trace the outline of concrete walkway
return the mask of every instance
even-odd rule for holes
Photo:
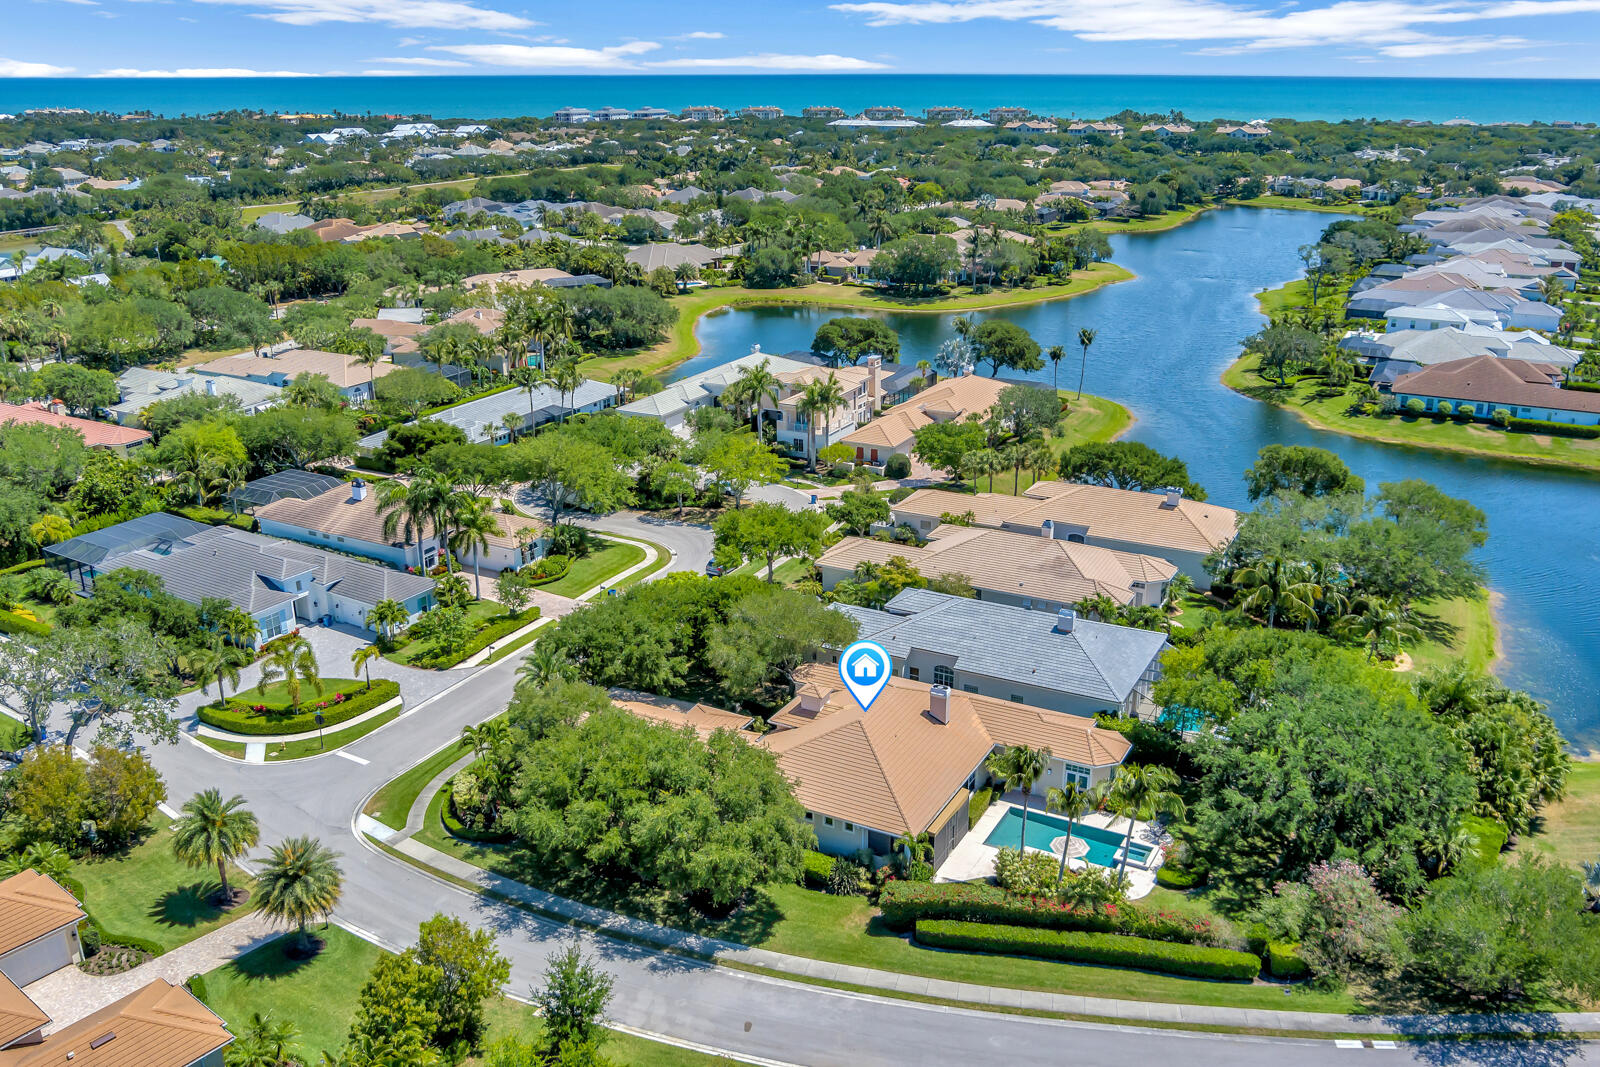
[[[25,987],[24,991],[52,1020],[45,1028],[46,1033],[65,1027],[130,994],[159,977],[179,985],[194,975],[208,972],[281,935],[285,929],[258,912],[252,912],[224,926],[120,975],[96,976],[85,973],[76,966],[68,966]]]

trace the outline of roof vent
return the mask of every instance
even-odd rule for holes
[[[115,1039],[116,1035],[114,1031],[110,1031],[97,1038],[90,1043],[89,1047],[91,1051],[98,1049]]]
[[[351,493],[350,498],[351,502],[358,502],[364,500],[366,496],[367,486],[364,480],[358,478],[353,480],[350,484]]]
[[[1164,507],[1173,508],[1178,507],[1183,497],[1181,489],[1174,487],[1169,487],[1165,491]]]
[[[824,695],[821,689],[812,683],[800,687],[799,696],[801,710],[809,714],[815,714],[821,711],[824,703]]]
[[[934,685],[929,689],[930,703],[930,713],[935,720],[942,724],[948,724],[949,716],[950,688],[944,685]]]
[[[1054,629],[1056,633],[1069,634],[1074,632],[1076,620],[1076,611],[1069,608],[1061,608],[1057,614],[1057,621]]]

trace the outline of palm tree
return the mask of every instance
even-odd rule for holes
[[[1028,449],[1025,444],[1019,442],[1009,445],[999,453],[1004,466],[1012,468],[1014,477],[1013,488],[1013,495],[1018,495],[1020,484],[1020,472],[1028,460]]]
[[[60,882],[70,876],[72,861],[71,855],[58,846],[42,841],[31,843],[24,851],[8,856],[4,861],[0,861],[0,877],[11,877],[25,870],[31,870]]]
[[[297,925],[301,950],[306,953],[312,945],[306,928],[308,922],[319,916],[326,918],[339,901],[343,880],[336,854],[313,837],[295,837],[273,848],[257,877],[260,910],[267,916]]]
[[[536,645],[533,652],[518,669],[519,676],[541,689],[560,681],[571,681],[577,678],[577,668],[557,647],[549,643],[542,642]]]
[[[219,704],[225,704],[227,699],[227,686],[232,685],[237,692],[240,681],[240,670],[243,665],[241,653],[236,649],[219,645],[213,648],[199,650],[189,656],[191,674],[204,692],[212,681],[216,682],[219,695]]]
[[[744,369],[733,384],[737,396],[748,399],[752,407],[752,430],[760,436],[760,414],[763,397],[770,397],[774,406],[778,403],[783,385],[769,369],[769,361],[764,358],[756,363]]]
[[[961,458],[960,473],[974,482],[976,488],[977,478],[987,475],[989,479],[989,491],[993,492],[993,480],[995,475],[1004,469],[1004,462],[997,450],[984,448],[969,452]]]
[[[1058,885],[1063,881],[1066,871],[1073,827],[1078,820],[1098,806],[1098,798],[1092,790],[1081,787],[1074,781],[1067,781],[1062,788],[1050,788],[1046,795],[1046,811],[1064,815],[1068,820],[1067,838],[1063,845],[1060,867],[1058,871]]]
[[[1375,661],[1385,649],[1392,647],[1398,650],[1403,639],[1417,639],[1422,635],[1420,630],[1393,601],[1374,596],[1357,599],[1351,606],[1352,610],[1338,621],[1338,628],[1346,634],[1364,641],[1368,645],[1369,661]]]
[[[526,393],[529,405],[529,412],[527,430],[532,433],[536,416],[533,400],[535,392],[547,382],[546,376],[541,369],[524,366],[513,370],[509,376],[511,381]]]
[[[1053,391],[1059,391],[1059,364],[1065,357],[1066,351],[1063,345],[1052,345],[1046,353],[1052,365],[1053,379]]]
[[[356,649],[351,655],[352,669],[364,672],[367,692],[371,690],[370,673],[370,661],[381,658],[381,651],[376,644],[369,644]]]
[[[1448,870],[1456,867],[1476,850],[1480,838],[1462,824],[1458,823],[1451,827],[1441,829],[1436,836],[1421,841],[1421,851],[1435,859],[1435,875],[1442,876]]]
[[[375,629],[387,640],[391,640],[399,627],[403,627],[410,620],[410,614],[401,602],[393,599],[382,599],[367,613],[366,622],[369,627]]]
[[[541,293],[527,312],[527,324],[530,335],[539,347],[541,369],[546,369],[548,365],[547,355],[551,346],[558,338],[569,340],[572,336],[574,319],[570,307],[564,299],[552,293]]]
[[[241,609],[231,608],[222,615],[218,624],[218,630],[224,638],[236,646],[242,648],[252,648],[260,631],[255,619]],[[238,685],[236,679],[232,683]]]
[[[503,718],[496,718],[480,724],[470,724],[462,728],[460,740],[471,748],[474,756],[481,759],[509,739],[509,726]]]
[[[424,361],[434,364],[440,376],[445,377],[444,366],[458,364],[462,353],[462,345],[455,333],[445,332],[436,337],[425,337],[420,347],[420,353]]]
[[[1078,342],[1082,350],[1082,356],[1080,368],[1080,380],[1077,392],[1077,399],[1081,399],[1083,385],[1086,373],[1087,356],[1090,348],[1097,338],[1097,330],[1085,327],[1078,330]]]
[[[830,371],[826,379],[814,380],[806,384],[800,398],[796,403],[796,410],[807,415],[808,470],[816,472],[815,424],[819,416],[826,424],[833,412],[846,405],[846,398],[835,374]]]
[[[298,1028],[289,1021],[274,1021],[270,1014],[264,1015],[258,1012],[253,1014],[240,1037],[228,1051],[227,1060],[228,1067],[283,1067],[287,1063],[286,1050],[301,1036]]]
[[[1023,469],[1028,469],[1036,481],[1040,480],[1047,472],[1055,470],[1058,462],[1056,454],[1046,442],[1036,441],[1027,445],[1023,461]]]
[[[1580,866],[1584,873],[1583,890],[1592,910],[1600,911],[1600,858],[1593,862],[1581,862]]]
[[[438,552],[448,557],[448,539],[446,518],[455,487],[447,476],[437,471],[427,470],[421,472],[409,483],[393,480],[381,483],[378,488],[376,513],[383,518],[383,536],[391,540],[400,532],[406,541],[418,543],[418,569],[426,570],[425,556],[422,550],[422,540],[432,534],[439,538]]]
[[[220,883],[219,900],[232,903],[234,896],[227,879],[227,865],[256,845],[259,839],[259,827],[255,815],[244,807],[245,799],[238,794],[224,801],[219,790],[210,788],[195,795],[183,804],[181,817],[173,823],[173,855],[192,869],[216,864]]]
[[[319,696],[325,691],[312,646],[304,636],[294,635],[278,646],[264,662],[261,677],[256,687],[258,694],[264,695],[272,684],[282,681],[287,691],[294,711],[298,713],[302,687],[309,684]]]
[[[476,589],[475,596],[481,600],[481,569],[479,565],[479,553],[488,549],[490,537],[504,534],[495,517],[489,501],[476,495],[457,493],[453,499],[449,524],[452,531],[449,546],[453,553],[459,553],[466,549],[471,548]]]
[[[582,384],[584,379],[575,359],[567,359],[557,363],[550,372],[550,381],[558,389],[561,400],[561,412],[557,420],[564,423],[566,415],[567,400]]]
[[[985,768],[989,774],[1002,782],[1002,793],[1018,789],[1023,795],[1020,852],[1026,849],[1026,830],[1029,810],[1028,803],[1033,785],[1049,770],[1052,754],[1048,748],[1035,749],[1024,745],[1009,746],[991,754],[985,762]]]
[[[926,833],[920,834],[907,833],[896,838],[892,846],[892,851],[900,857],[902,873],[909,872],[914,865],[922,862],[932,853],[933,848]]]
[[[434,596],[437,602],[444,607],[464,607],[472,598],[472,593],[462,576],[451,573],[440,577],[435,583]]]
[[[369,404],[375,404],[376,400],[375,379],[375,367],[382,361],[383,355],[382,349],[377,345],[369,345],[364,347],[353,356],[354,364],[369,369],[369,390],[367,398]]]
[[[1118,872],[1125,878],[1132,840],[1133,826],[1136,819],[1148,820],[1160,815],[1182,817],[1186,811],[1186,805],[1176,790],[1180,780],[1175,772],[1164,766],[1129,764],[1119,771],[1109,791],[1110,802],[1117,815],[1127,816],[1129,823]]]
[[[1267,627],[1272,629],[1279,614],[1296,617],[1305,612],[1311,612],[1320,594],[1320,588],[1307,580],[1305,565],[1277,556],[1268,556],[1236,572],[1233,583],[1239,588],[1251,591],[1239,604],[1246,611],[1264,615]]]

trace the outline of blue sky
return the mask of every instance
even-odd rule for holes
[[[170,76],[364,74],[969,72],[1548,77],[1600,75],[1594,43],[1600,36],[1600,0],[933,0],[801,0],[784,4],[707,0],[691,5],[619,0],[601,4],[531,4],[510,0],[4,0],[7,32],[0,34],[0,76]]]

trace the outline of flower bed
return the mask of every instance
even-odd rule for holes
[[[916,922],[914,935],[919,943],[933,947],[978,952],[1028,956],[1073,962],[1139,969],[1199,978],[1252,982],[1260,973],[1261,958],[1245,952],[1112,934],[937,920]]]
[[[902,932],[928,920],[949,920],[1129,935],[1166,942],[1194,944],[1213,942],[1217,933],[1209,921],[1163,912],[1148,911],[1134,905],[1110,905],[1103,907],[1079,907],[1044,898],[1011,895],[996,887],[981,884],[892,881],[885,884],[877,902],[886,926]]]
[[[400,696],[399,684],[389,679],[375,679],[369,692],[361,680],[324,680],[332,683],[319,698],[309,686],[298,713],[292,713],[288,705],[269,705],[231,697],[221,709],[214,704],[203,705],[197,712],[201,722],[218,729],[246,735],[269,735],[311,732],[319,728],[314,717],[320,710],[324,717],[324,728],[335,726],[381,706]]]

